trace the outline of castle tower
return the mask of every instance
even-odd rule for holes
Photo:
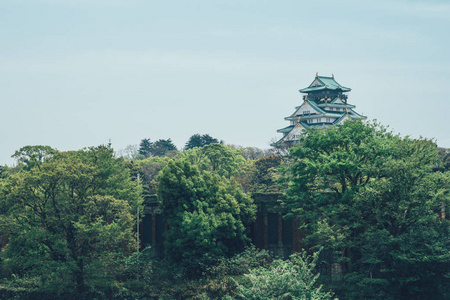
[[[291,124],[284,128],[277,130],[277,132],[283,133],[283,137],[272,146],[289,146],[296,143],[299,139],[302,133],[303,129],[312,128],[323,128],[328,126],[340,124],[348,119],[352,120],[357,119],[366,119],[366,117],[357,113],[353,110],[355,106],[347,103],[348,98],[347,94],[351,89],[340,85],[334,78],[334,74],[332,77],[318,76],[317,73],[314,81],[306,88],[300,90],[300,93],[303,93],[303,103],[298,106],[293,114],[285,118]]]

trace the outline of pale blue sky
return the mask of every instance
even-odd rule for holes
[[[298,90],[309,85],[317,72],[325,77],[334,74],[339,84],[352,88],[348,102],[357,106],[356,111],[389,126],[398,134],[434,138],[440,146],[450,147],[449,125],[450,51],[450,1],[278,1],[228,0],[224,1],[74,0],[0,0],[0,98],[2,110],[0,164],[12,163],[10,156],[22,146],[41,144],[65,150],[105,144],[110,138],[116,151],[130,144],[138,144],[142,138],[171,138],[180,149],[193,133],[206,133],[232,144],[268,148],[271,140],[282,136],[275,131],[289,124],[284,120],[302,100]]]

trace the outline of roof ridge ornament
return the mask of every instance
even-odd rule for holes
[[[318,76],[318,72],[316,72],[316,77],[315,75],[316,79]]]
[[[332,77],[334,80],[334,74],[332,72]]]

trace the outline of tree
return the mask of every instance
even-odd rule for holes
[[[240,186],[233,181],[208,171],[200,171],[198,167],[183,159],[169,162],[159,175],[158,196],[162,211],[168,223],[168,229],[165,234],[165,249],[167,257],[172,261],[178,263],[193,275],[199,275],[207,265],[223,256],[230,256],[241,250],[249,241],[246,235],[248,226],[251,222],[255,214],[255,207],[250,197],[242,192]]]
[[[202,147],[209,144],[215,143],[219,143],[219,139],[214,138],[207,134],[202,135],[198,134],[193,134],[186,143],[185,148],[185,150],[191,149],[197,147]]]
[[[0,164],[0,179],[6,178],[8,175],[7,176],[7,171],[8,167],[5,165],[6,166],[1,166]]]
[[[307,233],[304,242],[311,250],[324,246],[323,261],[332,271],[327,274],[335,285],[335,291],[350,299],[400,299],[425,298],[444,299],[449,297],[449,282],[447,275],[450,264],[448,250],[450,246],[450,225],[448,220],[439,218],[443,205],[448,207],[449,197],[449,173],[432,172],[438,158],[436,145],[430,140],[414,140],[393,135],[377,124],[367,124],[360,121],[353,121],[323,130],[312,130],[300,139],[300,145],[290,151],[294,161],[287,178],[290,182],[286,203],[302,220]]]
[[[160,139],[154,142],[151,148],[151,152],[152,156],[164,156],[170,153],[176,152],[177,148],[176,147],[173,143],[170,138],[166,140]]]
[[[152,155],[153,145],[153,144],[150,139],[142,139],[140,143],[138,152],[139,154],[144,156],[145,158],[150,156]]]
[[[157,177],[160,171],[171,161],[171,157],[160,157],[151,157],[141,160],[137,162],[138,172],[140,173],[143,187],[144,191],[144,195],[155,195],[158,183]]]
[[[151,142],[150,139],[143,139],[140,144],[138,153],[144,156],[144,158],[147,158],[151,156],[164,156],[172,153],[172,154],[176,152],[177,148],[176,147],[173,143],[170,138],[168,139],[160,139],[154,142]]]
[[[214,143],[215,144],[210,144],[200,148],[195,148],[184,151],[178,155],[179,158],[188,160],[191,164],[196,165],[200,170],[212,172],[229,179],[232,178],[236,179],[245,192],[250,192],[253,186],[252,183],[253,161],[248,159],[247,160],[241,155],[239,150],[233,150],[231,147]]]
[[[179,154],[179,158],[188,160],[192,164],[197,165],[202,170],[206,170],[228,178],[238,175],[242,168],[240,168],[246,164],[246,161],[237,150],[232,150],[230,147],[215,143],[204,146],[201,148],[191,149]]]
[[[233,146],[238,150],[239,150],[242,156],[246,159],[256,160],[272,155],[274,151],[271,149],[266,149],[266,150],[255,147],[243,147],[237,146],[239,147]]]
[[[125,160],[115,158],[112,149],[102,146],[84,150],[58,153],[28,171],[19,172],[6,179],[1,187],[1,194],[6,213],[1,217],[2,233],[9,236],[9,242],[3,252],[2,257],[5,273],[22,277],[30,276],[38,278],[41,286],[55,291],[66,292],[74,288],[80,296],[90,288],[99,289],[101,280],[113,280],[109,274],[115,259],[129,253],[134,247],[135,238],[133,232],[134,221],[133,214],[140,202],[140,188],[136,183],[131,181]]]
[[[140,160],[145,158],[145,156],[139,153],[140,151],[140,147],[137,145],[127,145],[126,147],[117,151],[117,157],[122,157],[130,161],[135,161]]]
[[[333,299],[332,293],[323,291],[322,286],[317,283],[319,275],[315,273],[315,269],[318,257],[315,253],[313,257],[309,257],[304,253],[291,255],[290,260],[276,260],[271,264],[269,268],[260,267],[251,269],[249,273],[244,275],[246,281],[242,284],[238,282],[237,285],[238,295],[237,299],[281,299],[304,300],[318,300]]]
[[[438,148],[439,153],[440,161],[435,169],[437,170],[444,171],[450,171],[450,149],[448,148]]]
[[[29,170],[32,168],[41,164],[47,159],[51,157],[57,153],[57,150],[50,147],[50,146],[37,145],[33,146],[25,146],[16,151],[11,157],[17,159],[18,163],[22,163],[25,165],[24,169]]]
[[[278,169],[281,165],[282,159],[280,156],[275,155],[271,155],[266,157],[263,157],[255,161],[255,169],[254,178],[255,190],[261,192],[278,192],[279,190],[277,183],[277,178],[279,174]]]

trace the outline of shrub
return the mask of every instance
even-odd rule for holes
[[[303,253],[292,255],[290,260],[275,260],[269,268],[260,267],[250,270],[249,274],[245,274],[241,283],[237,282],[237,288],[238,292],[237,299],[281,299],[304,300],[319,300],[332,299],[332,293],[323,291],[322,286],[316,284],[319,274],[314,274],[313,271],[316,265],[318,255],[316,254],[312,257],[307,256]]]
[[[261,249],[257,249],[253,244],[241,252],[230,258],[223,258],[219,260],[218,264],[209,267],[207,271],[208,275],[213,276],[220,276],[231,275],[229,276],[242,275],[248,273],[251,269],[259,267],[268,267],[272,263],[273,259],[267,250]]]

